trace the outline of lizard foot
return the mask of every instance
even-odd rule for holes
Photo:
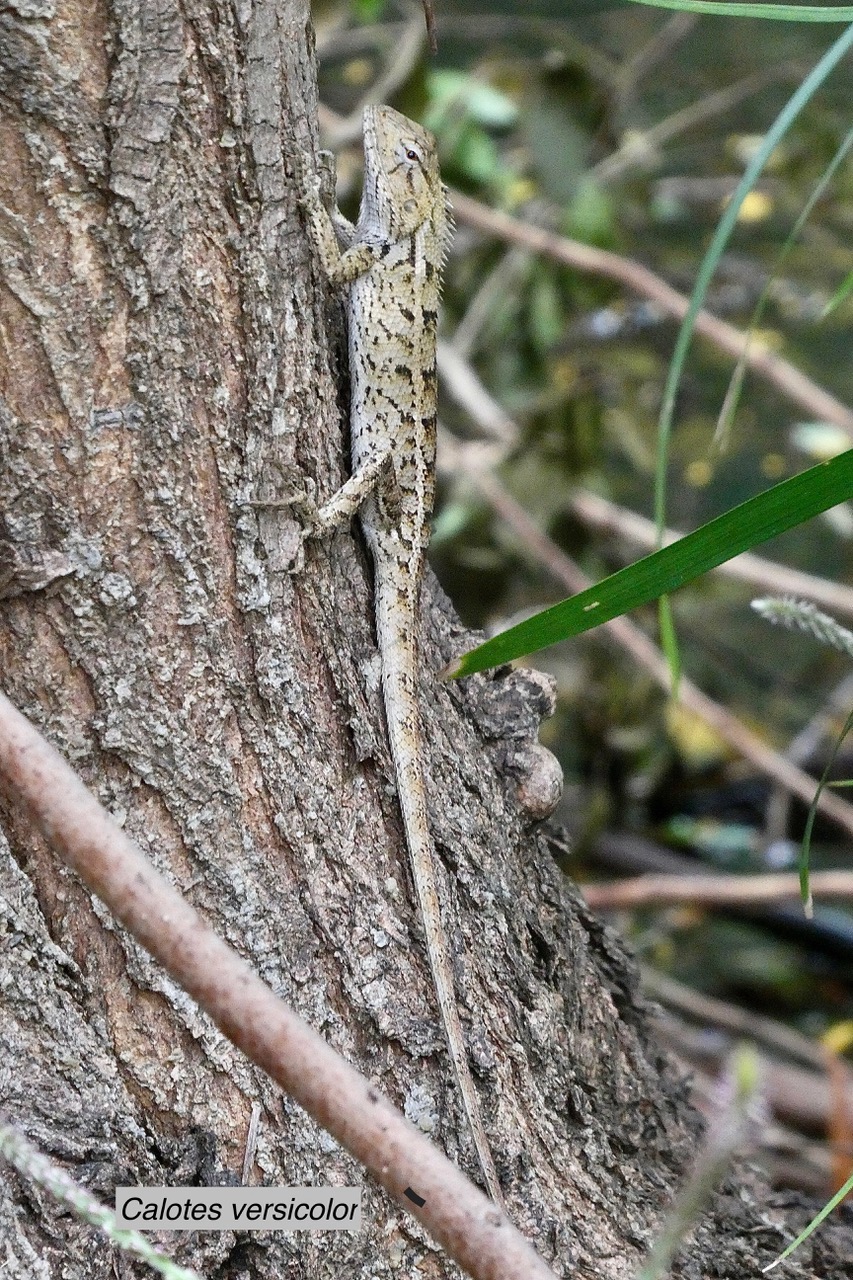
[[[301,485],[293,488],[274,498],[252,499],[247,503],[250,507],[264,509],[289,509],[305,528],[310,535],[310,528],[317,521],[318,509],[316,499],[316,484],[310,477],[306,477]]]
[[[249,500],[247,505],[255,509],[278,510],[285,510],[291,513],[295,522],[300,526],[296,533],[294,554],[286,571],[293,576],[300,573],[304,567],[305,555],[305,543],[312,538],[314,526],[318,517],[315,482],[310,477],[306,477],[302,485],[287,491],[275,498]]]

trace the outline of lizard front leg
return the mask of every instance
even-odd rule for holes
[[[302,186],[300,200],[309,236],[326,278],[335,286],[348,285],[370,270],[381,254],[373,244],[357,239],[357,228],[342,215],[334,203],[334,160],[330,153],[322,153],[325,162],[321,174],[309,172],[306,156],[300,158],[300,175]],[[391,459],[393,450],[390,442],[384,442],[369,454],[336,493],[319,510],[307,511],[305,538],[323,537],[349,521],[372,493]]]
[[[369,270],[378,259],[378,251],[372,244],[356,240],[356,228],[335,208],[331,213],[324,201],[324,182],[320,175],[307,169],[304,156],[300,164],[301,189],[299,198],[308,234],[327,279],[334,285],[348,285]]]

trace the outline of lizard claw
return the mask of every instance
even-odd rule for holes
[[[316,521],[318,510],[316,500],[316,484],[312,478],[306,476],[302,485],[286,491],[277,497],[268,499],[262,498],[251,500],[246,504],[254,508],[269,509],[291,509],[303,525],[310,526]]]
[[[334,156],[330,152],[320,151],[317,157],[317,168],[313,167],[307,154],[302,154],[299,159],[299,185],[298,202],[304,213],[311,216],[319,205],[330,214],[335,205],[336,172]]]
[[[336,161],[334,153],[326,150],[320,150],[317,157],[318,163],[318,170],[313,176],[316,191],[325,208],[331,211],[335,207],[336,195]]]
[[[299,206],[305,214],[311,215],[318,204],[325,207],[323,199],[323,185],[317,173],[311,170],[305,170],[301,180],[301,188],[297,197]]]
[[[305,477],[301,486],[295,487],[277,497],[266,499],[262,498],[249,500],[246,505],[255,509],[278,510],[288,510],[292,513],[294,521],[299,527],[288,536],[288,541],[292,540],[294,544],[293,556],[286,571],[293,575],[300,573],[304,567],[305,557],[305,544],[312,536],[318,513],[316,498],[316,484],[312,478]]]

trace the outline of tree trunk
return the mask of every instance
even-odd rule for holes
[[[310,144],[318,102],[307,6],[294,0],[227,6],[203,0],[127,0],[70,10],[42,0],[16,0],[0,16],[3,88],[0,330],[3,346],[0,613],[3,689],[57,746],[128,833],[264,979],[476,1178],[478,1169],[446,1051],[413,899],[379,697],[369,567],[356,530],[310,548],[301,574],[289,573],[299,531],[287,511],[255,505],[314,479],[325,497],[347,471],[336,306],[313,269],[296,204],[288,153]],[[532,819],[541,761],[532,744],[550,694],[534,673],[499,674],[445,689],[428,674],[469,643],[432,579],[423,598],[423,695],[433,827],[462,1012],[496,1160],[514,1220],[558,1269],[609,1278],[632,1275],[687,1164],[698,1128],[681,1085],[649,1038],[630,961],[569,890]],[[1,1109],[76,1178],[109,1202],[117,1185],[239,1183],[253,1107],[261,1114],[249,1183],[360,1185],[356,1163],[234,1050],[4,802],[0,902],[5,930],[0,1038]],[[170,1253],[209,1276],[457,1275],[416,1224],[367,1182],[362,1234],[167,1235]],[[142,1273],[28,1182],[2,1168],[0,1240],[8,1275],[83,1280]],[[752,1249],[720,1236],[714,1244],[742,1265]]]

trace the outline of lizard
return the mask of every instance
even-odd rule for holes
[[[426,129],[388,106],[367,106],[363,114],[364,178],[359,217],[355,226],[323,202],[320,183],[303,162],[301,202],[310,239],[329,283],[348,287],[347,320],[351,393],[350,414],[352,473],[335,495],[309,516],[305,537],[323,537],[359,513],[375,575],[375,616],[385,714],[415,893],[426,940],[426,948],[449,1052],[486,1186],[494,1202],[503,1208],[502,1193],[466,1051],[456,998],[449,944],[442,922],[426,796],[423,738],[417,692],[419,661],[417,638],[420,596],[435,488],[436,416],[436,339],[442,268],[453,230],[447,194],[440,176],[435,139]]]

